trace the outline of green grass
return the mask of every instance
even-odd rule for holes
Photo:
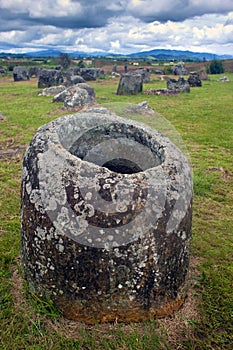
[[[191,286],[192,302],[198,304],[198,312],[193,317],[183,314],[183,320],[179,320],[178,327],[185,323],[186,327],[175,335],[177,331],[166,322],[158,321],[130,325],[118,324],[87,326],[78,323],[66,321],[49,301],[42,301],[28,294],[27,289],[22,280],[19,259],[20,233],[20,179],[22,154],[3,157],[0,164],[0,318],[0,350],[33,349],[56,349],[109,350],[128,349],[132,350],[149,349],[231,350],[233,341],[233,230],[233,207],[232,203],[233,193],[233,102],[232,98],[233,84],[233,74],[228,74],[230,83],[217,83],[218,76],[211,76],[211,80],[203,83],[202,88],[191,88],[191,93],[174,96],[152,96],[141,94],[134,96],[116,96],[117,81],[103,80],[90,83],[95,89],[98,102],[119,113],[147,124],[152,127],[158,127],[163,131],[171,124],[174,129],[171,137],[180,135],[190,157],[194,174],[193,236],[191,248],[191,260],[197,261]],[[37,96],[38,91],[35,79],[28,82],[0,82],[0,110],[7,120],[0,122],[0,145],[3,150],[27,146],[38,127],[65,113],[60,108],[60,104],[52,104],[50,97]],[[146,100],[155,111],[168,120],[164,126],[162,117],[158,120],[157,116],[125,115],[122,111],[126,105],[139,103]],[[144,89],[165,87],[165,83],[155,79],[150,84],[144,85]]]

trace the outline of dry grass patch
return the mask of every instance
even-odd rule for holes
[[[162,338],[166,337],[168,342],[161,345],[160,349],[185,349],[181,342],[181,339],[194,339],[193,331],[195,324],[199,322],[199,311],[198,307],[201,297],[199,289],[200,278],[200,272],[198,268],[201,260],[192,257],[190,261],[189,284],[189,288],[187,296],[183,305],[179,310],[169,317],[156,320],[154,322],[124,324],[113,323],[101,324],[94,326],[86,325],[79,322],[66,319],[58,314],[57,317],[50,317],[46,315],[41,315],[40,312],[36,312],[32,302],[32,297],[26,295],[24,284],[25,283],[18,268],[13,271],[11,279],[11,294],[13,298],[14,308],[16,314],[23,313],[27,310],[27,315],[30,315],[29,320],[30,324],[35,324],[39,322],[43,326],[40,331],[42,337],[44,332],[51,335],[56,334],[63,338],[81,342],[85,336],[94,337],[98,343],[98,337],[105,338],[108,342],[116,341],[119,336],[119,332],[125,336],[130,334],[135,336],[136,331],[139,339],[144,337],[145,329],[149,329],[157,334],[158,337]],[[123,349],[117,347],[115,349]]]

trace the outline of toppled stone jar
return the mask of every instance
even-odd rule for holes
[[[168,138],[144,125],[120,117],[102,108],[95,108],[77,114],[61,117],[42,127],[37,131],[26,152],[23,162],[21,199],[22,213],[21,252],[24,273],[31,292],[45,298],[51,298],[66,317],[88,323],[118,321],[135,322],[168,315],[180,307],[186,295],[189,260],[189,245],[191,236],[192,206],[192,182],[189,164],[186,158]]]

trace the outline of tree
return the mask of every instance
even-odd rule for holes
[[[222,61],[218,60],[213,60],[210,64],[208,71],[208,73],[213,74],[219,74],[224,73],[224,69],[222,63]]]
[[[69,67],[71,63],[71,59],[69,55],[66,53],[61,53],[59,57],[59,61],[61,65],[63,68],[67,68]]]
[[[77,65],[79,68],[85,68],[85,64],[84,64],[83,60],[80,60]]]

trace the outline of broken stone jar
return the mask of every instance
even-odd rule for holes
[[[170,140],[158,132],[142,124],[122,118],[103,108],[94,108],[84,112],[61,117],[42,127],[37,131],[26,152],[23,162],[21,198],[22,214],[21,252],[24,274],[31,292],[43,298],[50,298],[67,318],[83,321],[87,323],[118,321],[135,322],[168,315],[181,306],[186,295],[192,213],[192,182],[189,164],[186,158]]]

